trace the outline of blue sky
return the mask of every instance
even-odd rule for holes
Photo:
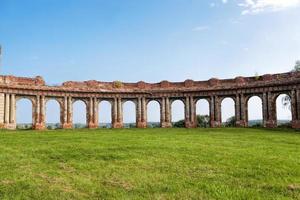
[[[149,82],[158,82],[162,80],[181,81],[186,79],[205,80],[212,77],[229,78],[241,75],[248,76],[258,74],[285,72],[291,70],[296,60],[300,58],[300,0],[142,0],[10,0],[0,0],[0,43],[3,49],[1,73],[22,76],[42,75],[47,83],[54,84],[69,80],[96,80],[111,81],[118,80],[130,82],[135,82],[142,80]]]

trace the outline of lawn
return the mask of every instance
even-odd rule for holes
[[[222,129],[127,129],[113,130],[107,129],[87,130],[21,131],[0,131],[0,199],[145,199],[267,199],[300,199],[300,132],[286,129],[269,130],[265,129],[253,129],[226,128]]]

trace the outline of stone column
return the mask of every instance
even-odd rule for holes
[[[111,114],[112,120],[111,118],[112,124],[112,128],[114,128],[114,127],[117,122],[117,100],[115,97],[112,103],[111,110]]]
[[[92,129],[94,128],[98,128],[98,123],[96,121],[96,115],[98,115],[98,114],[95,109],[97,109],[94,107],[98,104],[95,102],[95,98],[93,98],[91,97],[88,102],[87,111],[87,122],[88,128]]]
[[[93,120],[94,124],[98,125],[96,126],[99,127],[99,102],[97,98],[95,96],[94,101],[94,117],[93,115],[94,119]]]
[[[63,105],[61,109],[61,125],[63,129],[71,129],[73,128],[72,111],[72,97],[65,96],[63,101]]]
[[[143,97],[142,100],[141,104],[142,102],[142,106],[141,109],[142,107],[141,111],[142,119],[141,119],[144,124],[145,129],[147,126],[147,102],[145,97]]]
[[[264,127],[271,128],[273,128],[277,126],[276,111],[276,103],[271,92],[268,92],[263,94],[263,123]]]
[[[221,122],[221,105],[219,101],[219,97],[217,96],[211,96],[210,99],[210,127],[214,128],[215,127],[220,127],[222,123]]]
[[[115,98],[113,103],[112,110],[112,128],[123,128],[123,116],[122,99],[120,98]]]
[[[245,111],[246,107],[245,103],[244,96],[243,94],[238,94],[236,95],[235,108],[236,125],[238,127],[243,127],[247,126],[247,124],[245,114],[246,114]]]
[[[32,116],[32,128],[35,129],[40,129],[38,128],[39,124],[38,126],[40,115],[40,97],[38,94],[35,99],[35,103],[33,103],[32,108],[33,109]]]
[[[247,107],[248,107],[244,94],[241,94],[240,101],[240,107],[241,105],[240,113],[240,117],[241,123],[240,121],[240,126],[245,127],[249,126],[248,125],[248,111]]]
[[[5,128],[4,124],[5,110],[5,95],[4,93],[0,93],[0,128]]]
[[[162,98],[160,105],[160,125],[163,129],[164,126],[165,120],[165,98]]]
[[[300,120],[300,90],[296,90],[296,109],[295,107],[296,111],[296,115],[298,120]]]
[[[138,98],[136,108],[136,124],[137,128],[145,128],[147,127],[146,112],[147,114],[146,108],[147,110],[146,106],[146,102],[145,98],[141,97],[143,98]]]
[[[10,108],[10,94],[5,94],[5,113],[4,111],[5,115],[4,120],[5,126],[9,126]]]
[[[299,112],[300,110],[299,105],[300,107],[299,102],[300,104],[299,99],[299,91],[297,90],[293,90],[291,93],[291,104],[292,120],[292,128],[299,129],[300,129],[300,123]]]
[[[168,97],[163,97],[162,101],[161,112],[161,127],[164,128],[168,128],[172,127],[171,118],[171,110],[170,101]]]
[[[1,94],[0,99],[0,121],[0,128],[11,129],[16,129],[16,105],[15,94]]]
[[[33,125],[33,129],[38,130],[44,130],[46,128],[45,123],[45,97],[43,96],[37,95],[36,98],[36,102],[33,106]]]
[[[46,107],[45,96],[41,96],[40,111],[40,129],[45,129],[46,127],[46,115],[45,117],[46,113]]]
[[[72,97],[68,97],[67,112],[67,120],[70,127],[73,128],[73,102]]]
[[[197,127],[197,123],[195,119],[196,119],[196,114],[195,107],[196,109],[195,103],[193,99],[193,97],[186,97],[185,104],[185,127],[188,128],[193,128]]]
[[[9,122],[12,129],[16,129],[16,101],[15,94],[13,94],[11,95],[10,108],[10,122]]]
[[[196,103],[193,97],[190,97],[190,114],[191,126],[192,128],[196,128],[198,125],[196,110]]]

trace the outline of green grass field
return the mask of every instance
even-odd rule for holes
[[[300,199],[300,132],[292,130],[276,129],[277,130],[228,128],[226,129],[157,129],[85,130],[27,131],[0,131],[0,199],[144,199],[267,199]]]

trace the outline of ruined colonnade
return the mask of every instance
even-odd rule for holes
[[[86,106],[86,120],[88,128],[97,128],[99,123],[98,117],[99,113],[98,106],[101,101],[105,100],[111,103],[112,128],[123,128],[123,105],[126,101],[130,101],[134,102],[136,110],[136,125],[139,129],[147,127],[147,104],[151,101],[157,101],[160,106],[160,123],[161,127],[172,127],[171,105],[176,100],[181,100],[184,104],[184,109],[185,127],[190,128],[197,127],[196,110],[196,104],[198,100],[203,99],[207,100],[209,104],[210,122],[211,127],[221,127],[221,104],[223,100],[228,97],[233,98],[235,105],[236,126],[245,127],[248,125],[248,100],[254,96],[258,96],[262,101],[263,127],[273,128],[277,126],[276,111],[276,99],[279,95],[284,94],[288,95],[291,100],[292,128],[300,128],[300,73],[296,72],[282,74],[266,75],[258,77],[238,77],[234,79],[219,80],[214,78],[207,81],[197,81],[187,80],[183,82],[172,83],[167,81],[152,84],[143,82],[133,83],[109,82],[88,81],[84,82],[66,82],[59,86],[47,86],[41,77],[31,78],[26,78],[10,76],[0,76],[0,127],[8,129],[16,129],[16,102],[20,99],[25,98],[30,100],[32,104],[32,114],[33,128],[38,130],[45,129],[46,125],[45,118],[46,102],[52,99],[56,100],[60,106],[60,118],[61,128],[68,129],[73,127],[73,103],[79,100],[84,102]]]

